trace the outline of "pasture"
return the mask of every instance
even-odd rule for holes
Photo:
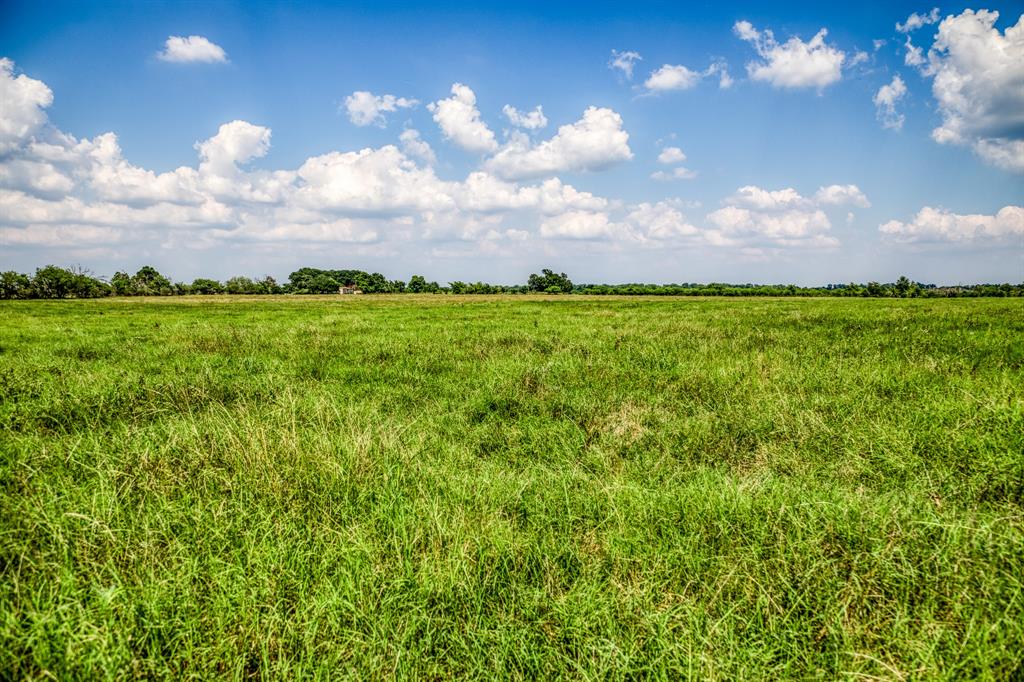
[[[1,302],[0,307],[0,677],[6,679],[247,678],[630,678],[1013,679],[1024,671],[1024,300],[941,300],[617,298],[408,296],[207,297]]]

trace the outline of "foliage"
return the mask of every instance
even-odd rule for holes
[[[1017,679],[1024,662],[1024,301],[1012,300],[711,299],[638,301],[575,296],[559,300],[428,297],[253,301],[224,296],[199,300],[0,302],[0,538],[0,679],[398,678],[403,679]]]
[[[109,285],[93,277],[86,271],[78,269],[68,269],[50,265],[45,267],[37,269],[31,281],[31,297],[46,298],[94,298],[109,295],[110,291]]]
[[[557,274],[549,269],[542,269],[542,274],[530,274],[527,284],[529,291],[551,293],[570,293],[573,289],[573,284],[565,273]]]
[[[28,276],[14,271],[7,271],[0,274],[0,298],[5,299],[13,299],[32,298],[34,293],[31,280]]]
[[[219,281],[205,278],[196,278],[190,286],[190,293],[203,295],[220,294],[225,292],[224,286]]]
[[[687,296],[767,296],[911,298],[926,297],[1018,297],[1024,295],[1024,284],[982,284],[950,287],[913,282],[903,275],[894,283],[830,284],[825,287],[800,287],[790,284],[769,285],[712,283],[656,284],[588,284],[574,285],[564,273],[558,274],[549,269],[530,275],[526,285],[500,285],[478,282],[453,281],[443,288],[435,281],[428,281],[421,275],[413,275],[407,284],[400,280],[387,280],[384,275],[357,270],[326,270],[314,268],[302,268],[290,274],[288,282],[282,287],[269,274],[259,281],[242,276],[230,278],[225,284],[201,277],[190,284],[183,283],[171,284],[170,280],[150,266],[144,266],[133,277],[122,271],[116,272],[108,285],[84,272],[49,266],[38,271],[36,277],[42,277],[37,285],[31,277],[14,272],[0,273],[0,298],[72,298],[105,296],[176,295],[225,293],[239,295],[276,294],[335,294],[342,285],[358,287],[365,294],[415,293],[488,294],[563,293],[602,295]]]

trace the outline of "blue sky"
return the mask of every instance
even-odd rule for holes
[[[48,263],[83,264],[104,275],[150,263],[178,279],[271,274],[282,278],[299,265],[364,268],[403,278],[418,272],[432,278],[516,282],[543,266],[564,270],[578,281],[790,281],[804,284],[909,277],[943,283],[1024,280],[1024,12],[1021,3],[979,6],[880,3],[875,5],[674,3],[517,3],[505,7],[435,3],[380,3],[340,6],[311,3],[6,3],[0,9],[0,55],[5,61],[0,162],[0,267],[26,271]],[[507,104],[524,114],[542,106],[544,127],[517,127],[503,111]],[[631,72],[611,66],[613,51],[636,53]]]

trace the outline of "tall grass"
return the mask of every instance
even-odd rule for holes
[[[0,304],[0,677],[11,679],[356,677],[361,678],[541,677],[1019,679],[1024,673],[1024,306],[1019,300],[732,300],[408,297],[12,302]]]

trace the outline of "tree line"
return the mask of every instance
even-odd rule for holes
[[[287,282],[279,283],[270,275],[257,279],[241,276],[222,281],[199,277],[190,283],[174,282],[151,266],[143,266],[133,276],[119,270],[107,281],[82,268],[64,268],[49,264],[30,275],[11,271],[0,273],[0,299],[39,299],[94,298],[110,296],[249,295],[336,294],[341,286],[354,287],[366,294],[427,293],[436,294],[517,294],[534,293],[608,295],[689,296],[815,296],[899,298],[930,297],[1019,297],[1024,295],[1024,284],[984,284],[945,286],[915,282],[904,276],[891,283],[851,283],[812,287],[784,285],[709,283],[651,284],[574,284],[565,274],[546,269],[531,275],[524,285],[495,285],[482,282],[452,281],[443,286],[420,275],[413,275],[409,281],[387,279],[384,275],[359,270],[302,268],[290,274]]]

